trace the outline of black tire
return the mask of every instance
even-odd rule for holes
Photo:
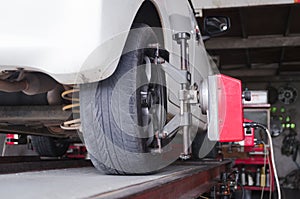
[[[46,157],[59,157],[64,155],[67,151],[69,146],[69,142],[64,139],[55,138],[43,136],[31,136],[31,139],[34,150],[41,156]]]
[[[152,147],[154,142],[154,132],[162,128],[165,122],[166,114],[166,98],[165,77],[163,70],[156,65],[151,64],[151,78],[147,77],[144,59],[148,51],[152,51],[147,48],[149,44],[157,43],[157,39],[152,29],[148,26],[141,24],[132,26],[134,30],[130,31],[125,47],[116,71],[107,79],[96,83],[80,85],[80,114],[84,139],[92,161],[95,167],[102,172],[109,174],[133,174],[150,173],[163,167],[166,166],[163,162],[161,154],[154,154],[150,153]],[[147,103],[144,103],[142,93],[152,89],[152,94],[147,93]],[[149,101],[148,97],[154,95]]]
[[[218,143],[214,141],[210,141],[207,136],[207,132],[206,131],[202,131],[197,133],[192,143],[192,152],[193,158],[197,159],[210,158],[216,158],[218,153],[217,144]]]

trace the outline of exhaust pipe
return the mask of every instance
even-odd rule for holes
[[[43,93],[47,93],[47,92],[52,90],[55,89],[58,84],[54,79],[47,75],[40,73],[25,73],[23,77],[20,81],[12,82],[6,81],[4,80],[0,80],[0,91],[9,92],[18,92],[22,91],[24,93],[28,95],[34,95]]]
[[[7,92],[19,92],[25,90],[27,88],[27,84],[26,81],[23,80],[18,82],[9,82],[4,80],[0,80],[0,91]]]
[[[34,95],[38,94],[45,93],[52,90],[57,87],[57,83],[54,79],[47,75],[40,73],[26,73],[28,74],[24,74],[24,80],[25,80],[27,84],[27,88],[22,91],[24,93],[28,95]]]

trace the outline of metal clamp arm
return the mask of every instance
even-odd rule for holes
[[[181,84],[190,84],[191,80],[191,75],[189,71],[181,70],[177,68],[171,64],[167,62],[164,62],[162,65],[162,69],[173,79],[177,82]]]

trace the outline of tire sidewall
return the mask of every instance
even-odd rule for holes
[[[98,169],[110,174],[131,174],[150,173],[160,169],[168,165],[177,159],[181,151],[177,146],[182,146],[176,141],[174,147],[166,153],[146,153],[145,139],[141,137],[138,123],[136,98],[131,96],[137,91],[137,69],[144,61],[144,49],[147,48],[149,43],[158,42],[155,34],[150,27],[143,25],[136,25],[130,32],[121,58],[118,66],[114,74],[106,80],[90,84],[81,85],[80,89],[81,117],[84,140],[94,165]],[[124,80],[125,82],[119,81]]]

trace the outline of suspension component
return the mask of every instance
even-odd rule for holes
[[[74,87],[74,88],[63,92],[61,95],[63,99],[70,101],[71,101],[71,104],[65,105],[63,108],[64,111],[71,110],[72,110],[73,114],[73,119],[71,119],[62,123],[60,126],[62,129],[67,130],[77,130],[79,129],[81,124],[80,122],[80,118],[75,118],[74,120],[74,114],[79,114],[80,111],[79,110],[80,105],[79,101],[79,97],[76,96],[77,93],[79,93],[79,88]]]

